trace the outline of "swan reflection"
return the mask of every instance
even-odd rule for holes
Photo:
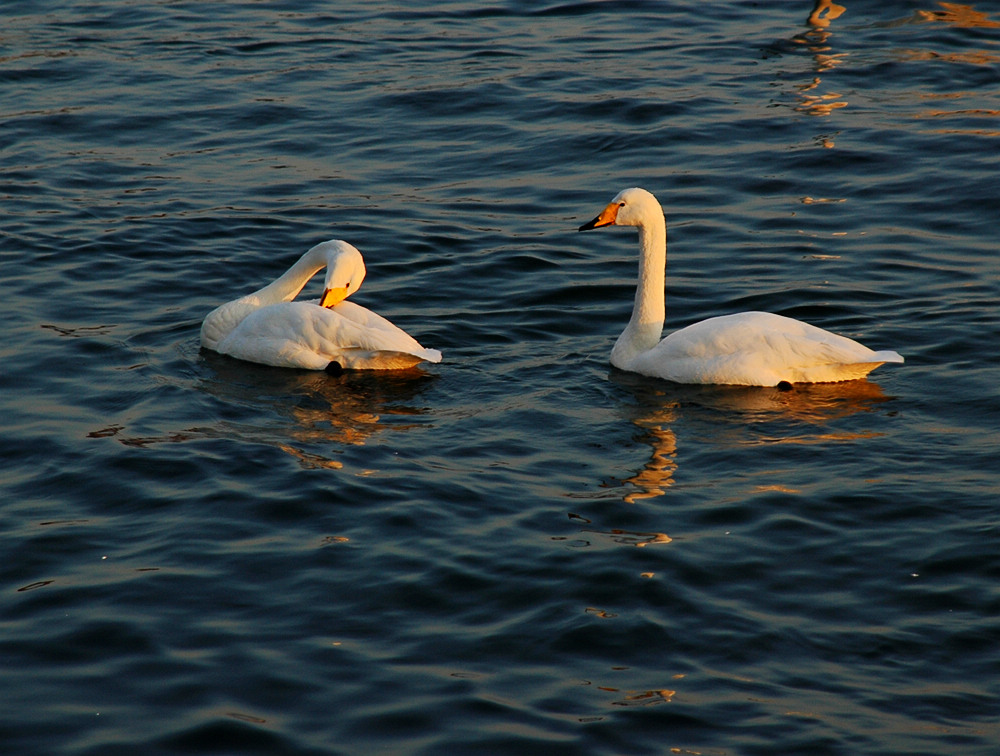
[[[202,376],[195,386],[228,406],[238,407],[236,412],[219,412],[224,418],[212,423],[156,436],[122,437],[119,427],[114,434],[122,444],[133,446],[144,446],[159,443],[211,439],[231,439],[271,445],[294,457],[302,467],[312,469],[339,469],[343,464],[335,457],[343,447],[363,444],[373,436],[388,429],[405,430],[424,423],[415,422],[426,411],[412,402],[435,378],[418,367],[390,373],[348,371],[337,377],[320,372],[297,371],[253,365],[209,352],[201,357]]]
[[[992,19],[987,13],[975,10],[973,5],[941,2],[938,10],[916,10],[914,20],[919,23],[943,23],[956,28],[965,29],[993,29],[1000,28],[1000,20]],[[995,52],[985,49],[956,51],[950,50],[906,49],[898,53],[903,60],[912,61],[948,62],[966,65],[995,66],[1000,58]],[[968,96],[968,91],[944,96]],[[968,111],[956,111],[955,115],[960,115]],[[986,112],[994,116],[996,112]]]
[[[891,400],[877,383],[865,380],[799,385],[790,390],[775,388],[681,385],[673,384],[615,370],[609,378],[633,396],[635,402],[626,408],[625,415],[641,431],[636,439],[650,446],[649,458],[635,474],[621,480],[618,489],[627,504],[663,495],[673,483],[678,466],[678,440],[673,428],[683,416],[686,426],[701,417],[710,416],[712,441],[725,445],[742,446],[756,444],[811,444],[852,441],[877,435],[869,431],[841,431],[830,428],[830,423],[863,412],[873,412],[882,404]]]
[[[657,407],[648,407],[630,419],[642,431],[637,440],[649,444],[651,451],[650,457],[641,470],[623,480],[632,489],[622,498],[626,503],[631,504],[643,499],[654,498],[663,494],[674,482],[673,476],[676,469],[677,438],[670,425],[676,419],[673,405]]]
[[[831,0],[817,0],[814,7],[807,20],[807,23],[814,28],[825,28],[829,26],[830,22],[840,17],[846,9],[845,7],[836,3]]]
[[[943,22],[959,28],[1000,28],[1000,21],[991,19],[987,13],[975,10],[974,5],[946,2],[938,2],[939,10],[920,10],[916,11],[918,18],[923,21]]]
[[[812,55],[816,74],[810,81],[796,86],[797,94],[801,103],[794,109],[811,115],[827,116],[837,109],[846,107],[848,103],[843,99],[841,94],[832,92],[823,93],[819,89],[822,83],[820,75],[829,71],[842,62],[848,53],[833,53],[829,40],[831,36],[830,27],[832,21],[838,18],[846,11],[845,7],[829,0],[817,0],[806,22],[809,27],[807,31],[793,38],[794,43],[805,46]],[[835,146],[831,142],[823,146],[830,147]]]
[[[291,423],[273,425],[270,416],[265,426],[244,426],[241,435],[259,435],[258,441],[273,439],[274,445],[298,459],[305,468],[340,467],[340,462],[330,457],[330,445],[337,447],[363,444],[374,435],[386,429],[403,430],[414,426],[404,420],[422,415],[425,410],[411,403],[435,378],[418,367],[389,374],[348,371],[336,377],[316,372],[293,372],[267,368],[248,368],[246,364],[222,357],[206,355],[214,374],[202,384],[205,390],[223,400],[239,404],[266,405],[279,417],[285,416]],[[301,445],[310,445],[307,452]]]

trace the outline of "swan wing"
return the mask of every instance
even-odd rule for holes
[[[792,318],[764,312],[748,312],[708,319],[679,330],[663,339],[657,346],[636,356],[632,369],[644,374],[684,383],[715,383],[749,385],[776,385],[780,382],[833,382],[860,378],[884,362],[903,362],[901,355],[891,351],[876,352],[853,340]]]
[[[418,341],[384,317],[356,303],[345,300],[328,311],[344,319],[357,328],[356,346],[342,351],[342,367],[354,369],[396,369],[409,367],[423,361],[438,363],[442,358],[440,351],[423,347]],[[341,324],[345,331],[350,326]]]
[[[421,361],[440,362],[441,354],[436,350],[423,348],[417,341],[386,319],[354,303],[343,302],[332,308],[324,308],[309,302],[283,302],[258,309],[245,317],[218,344],[217,351],[241,359],[274,366],[313,369],[324,369],[333,361],[348,369],[397,369],[414,365]]]
[[[218,345],[250,314],[261,307],[259,300],[252,294],[219,306],[211,311],[205,318],[201,327],[200,336],[201,346],[218,351]]]

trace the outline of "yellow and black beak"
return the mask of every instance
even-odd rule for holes
[[[347,287],[326,288],[319,302],[321,307],[329,308],[333,307],[342,301],[347,297],[348,291]]]
[[[579,227],[579,231],[589,230],[615,224],[617,215],[620,205],[616,203],[611,203],[595,218]]]

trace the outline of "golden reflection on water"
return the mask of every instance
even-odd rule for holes
[[[917,15],[922,20],[934,22],[941,22],[961,28],[1000,28],[1000,21],[991,20],[986,13],[975,10],[974,5],[944,2],[937,3],[943,10],[918,10]]]
[[[1000,20],[991,19],[987,13],[976,10],[973,5],[966,4],[939,2],[939,10],[917,10],[915,16],[917,22],[934,23],[943,23],[956,28],[968,29],[975,28],[1000,28]],[[1000,55],[987,50],[979,50],[939,52],[930,50],[905,49],[896,53],[901,60],[909,62],[929,61],[993,67],[1000,63]],[[974,118],[993,118],[1000,115],[1000,111],[990,108],[973,107],[951,109],[933,108],[918,114],[917,118],[925,119]],[[931,133],[995,137],[1000,135],[1000,129],[974,128],[936,128]],[[937,102],[942,99],[967,99],[971,97],[981,97],[982,93],[968,92],[958,92],[946,94],[922,94],[921,98]]]
[[[846,12],[846,7],[830,0],[817,0],[807,19],[808,30],[792,38],[793,43],[804,46],[812,55],[814,63],[814,74],[810,80],[795,85],[795,94],[799,101],[794,110],[810,115],[823,117],[849,105],[846,99],[840,92],[823,92],[823,76],[846,59],[848,53],[835,53],[830,42],[832,35],[832,23]],[[916,11],[912,21],[919,23],[942,23],[958,28],[1000,28],[1000,22],[969,4],[940,2],[937,9]],[[994,66],[1000,63],[1000,54],[987,50],[950,51],[944,52],[922,49],[905,49],[892,52],[895,58],[904,62],[941,61],[967,65]],[[917,116],[924,118],[960,117],[996,117],[997,111],[987,108],[969,108],[951,111],[931,111]],[[986,136],[998,136],[998,130],[984,129],[940,129],[935,133],[959,133]],[[831,139],[823,138],[822,146],[829,148],[836,146]],[[923,95],[931,98],[940,95]]]
[[[1000,28],[1000,20],[994,20],[984,12],[975,10],[974,5],[942,2],[938,4],[941,10],[917,10],[913,20],[918,23],[943,23],[956,28],[968,29],[975,28]],[[957,52],[939,52],[930,50],[904,49],[896,53],[898,59],[905,61],[941,61],[967,65],[993,66],[1000,61],[1000,55],[986,50],[976,50]],[[956,93],[956,96],[966,96],[966,93]],[[927,95],[931,97],[942,95]]]
[[[845,12],[846,8],[829,0],[817,0],[807,19],[808,31],[793,38],[794,42],[805,45],[813,57],[816,75],[808,82],[796,85],[797,95],[800,101],[794,110],[815,116],[829,116],[834,110],[846,107],[848,103],[840,93],[819,91],[823,81],[820,75],[833,69],[846,58],[847,53],[833,53],[829,40],[831,36],[829,29],[832,21],[838,18]],[[829,148],[834,146],[832,141],[828,140],[822,145]]]
[[[842,15],[846,8],[829,0],[818,0],[808,18],[807,23],[811,26],[819,28],[824,28],[829,26],[830,22]]]
[[[696,412],[722,413],[729,421],[716,425],[715,437],[719,443],[732,445],[813,444],[853,441],[877,436],[871,431],[841,431],[829,428],[831,422],[863,412],[871,412],[881,404],[891,400],[877,383],[866,380],[801,385],[787,391],[776,388],[702,386],[682,386],[626,374],[615,373],[615,382],[632,391],[637,401],[629,418],[641,432],[636,439],[650,446],[649,458],[635,474],[607,486],[618,493],[624,502],[631,504],[664,495],[674,483],[678,465],[678,439],[672,427],[688,406]],[[775,427],[775,433],[767,433],[767,427]],[[670,542],[667,536],[665,540],[645,542]]]
[[[792,43],[806,48],[813,58],[813,74],[810,79],[794,85],[794,93],[797,100],[794,111],[813,116],[825,117],[849,105],[841,92],[824,91],[824,75],[846,60],[848,53],[836,53],[831,43],[833,23],[847,12],[846,6],[829,0],[816,0],[806,22],[809,29],[791,38]],[[970,4],[939,2],[936,8],[915,11],[912,17],[894,22],[890,25],[933,23],[943,24],[962,29],[1000,29],[1000,21]],[[939,62],[994,67],[1000,64],[1000,53],[987,49],[937,51],[928,49],[897,49],[887,53],[891,58],[903,62]],[[952,109],[933,108],[914,116],[921,119],[945,120],[950,119],[984,119],[998,117],[1000,110],[987,107],[968,107]],[[962,127],[932,129],[933,133],[993,137],[1000,136],[1000,129]],[[915,93],[913,97],[937,101],[941,97],[982,98],[982,93],[969,92],[950,95]],[[825,136],[819,139],[819,144],[826,148],[836,147],[832,138]]]
[[[939,53],[928,50],[907,50],[899,51],[898,56],[900,60],[911,62],[916,61],[940,61],[963,64],[987,66],[991,66],[1000,61],[1000,56],[984,51]]]
[[[623,481],[633,487],[633,491],[624,495],[624,501],[629,504],[645,499],[660,496],[674,483],[674,473],[676,469],[677,440],[674,432],[668,425],[675,420],[675,413],[672,406],[653,411],[647,415],[633,419],[634,424],[644,431],[641,440],[649,444],[651,448],[651,456],[640,471]]]
[[[965,119],[976,118],[994,118],[1000,115],[1000,109],[968,108],[949,109],[937,107],[925,111],[916,115],[917,119],[938,119],[961,118]],[[982,136],[1000,136],[1000,129],[939,128],[931,130],[933,133],[946,134],[956,134]],[[952,100],[975,96],[974,93],[959,92],[957,93],[924,95],[923,99],[930,101]],[[1000,56],[996,59],[1000,62]]]
[[[341,469],[343,465],[335,456],[346,446],[362,445],[373,436],[389,428],[396,431],[417,427],[399,418],[423,416],[423,409],[411,404],[433,378],[419,367],[386,375],[349,371],[337,377],[320,372],[261,367],[218,355],[205,355],[205,363],[209,370],[205,378],[197,383],[197,388],[228,404],[252,406],[263,420],[234,423],[226,420],[156,435],[127,436],[123,425],[114,425],[91,431],[91,438],[115,437],[123,445],[141,447],[162,443],[174,443],[212,439],[234,439],[272,445],[294,458],[305,469]]]
[[[673,689],[631,690],[624,689],[615,685],[601,684],[595,684],[590,681],[584,681],[584,685],[593,685],[597,690],[620,695],[617,699],[610,703],[615,706],[629,706],[662,704],[671,702],[677,691]],[[672,679],[677,680],[685,678],[684,674],[672,675]],[[628,667],[615,668],[614,671],[621,672],[628,671]],[[671,749],[672,752],[680,752],[675,749]]]
[[[374,435],[389,427],[385,417],[393,417],[391,428],[398,431],[415,427],[398,418],[421,416],[425,411],[410,404],[431,378],[419,368],[375,376],[365,373],[347,372],[337,378],[320,372],[297,373],[281,379],[286,393],[269,402],[293,421],[290,427],[280,428],[275,440],[275,446],[293,457],[306,469],[341,469],[342,463],[334,457],[345,446],[362,445]],[[271,435],[267,429],[262,429],[266,435]]]
[[[848,103],[843,99],[841,93],[821,93],[811,94],[810,91],[818,87],[822,81],[819,77],[815,77],[809,84],[795,85],[798,92],[800,103],[794,110],[816,116],[827,116],[837,109],[847,107]],[[830,148],[836,145],[832,140],[825,140],[822,146]]]

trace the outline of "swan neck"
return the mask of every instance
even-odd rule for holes
[[[293,300],[301,291],[309,280],[326,265],[325,255],[310,251],[289,268],[286,272],[269,284],[258,291],[253,295],[262,305],[266,305]]]
[[[640,355],[656,346],[659,342],[665,317],[665,300],[664,296],[666,253],[666,227],[661,212],[655,217],[648,218],[639,228],[639,243],[640,249],[637,285],[632,316],[627,326],[618,339],[612,351],[611,362],[618,367],[628,369],[629,364]]]
[[[631,323],[639,326],[655,327],[657,331],[657,340],[665,318],[665,298],[666,234],[665,225],[661,216],[659,222],[653,221],[639,227],[639,242],[640,250],[637,286]]]
[[[255,311],[270,305],[293,300],[312,277],[327,264],[326,257],[321,249],[314,248],[308,252],[277,279],[261,289],[220,306],[206,316],[201,329],[201,344],[212,349],[217,349],[220,343],[248,316]]]

